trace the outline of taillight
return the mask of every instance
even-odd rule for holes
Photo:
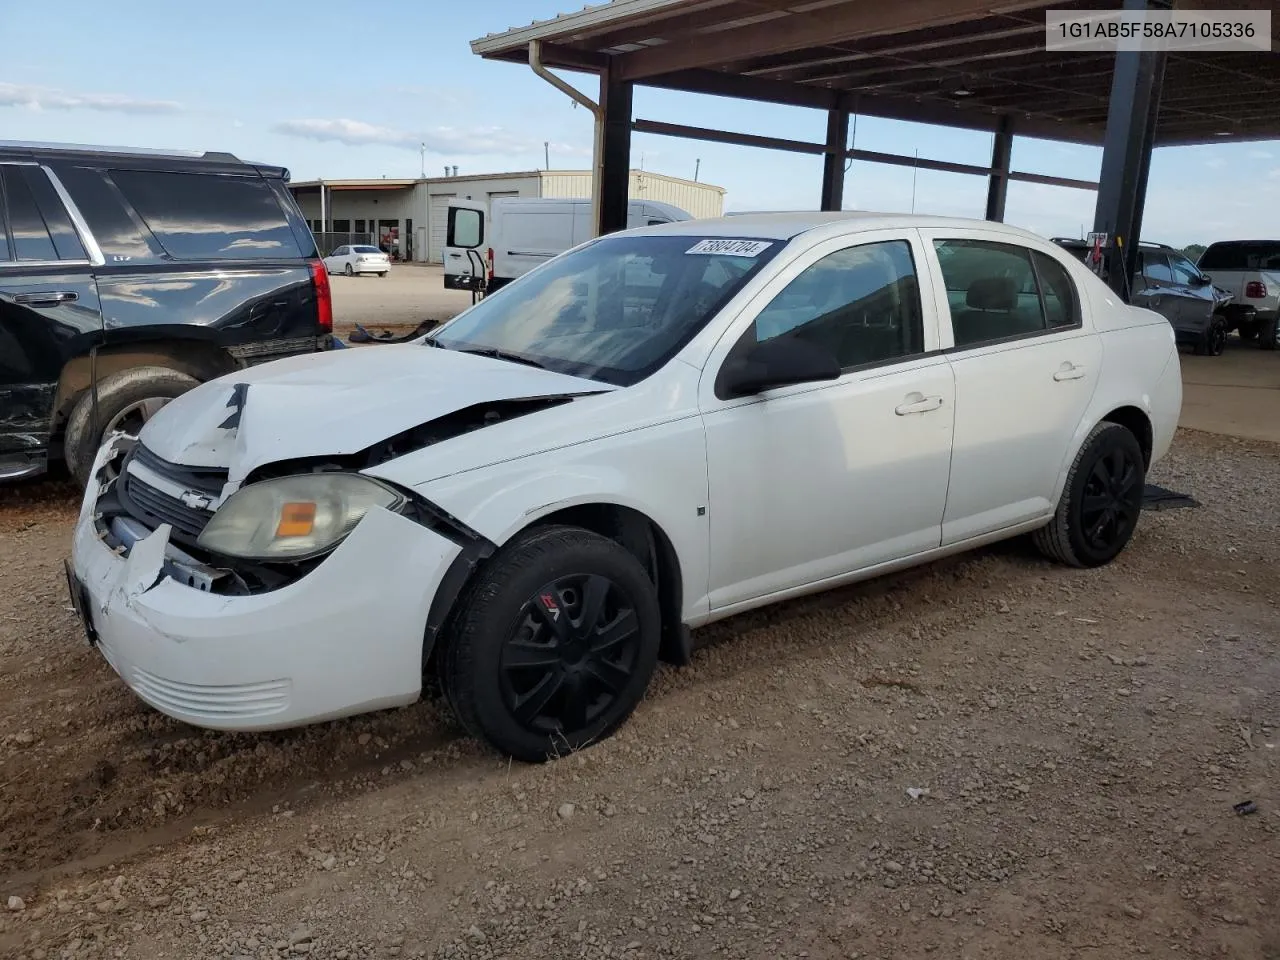
[[[333,313],[331,289],[328,272],[322,260],[312,260],[310,264],[310,270],[317,308],[317,320],[319,328],[326,333],[332,332],[333,326]]]
[[[1246,284],[1244,295],[1248,298],[1253,299],[1261,299],[1267,297],[1267,289],[1265,283],[1258,281],[1251,281]]]

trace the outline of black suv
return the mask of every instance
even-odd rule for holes
[[[84,484],[101,441],[112,430],[135,433],[156,409],[196,384],[250,364],[331,347],[332,309],[328,277],[310,230],[287,188],[287,170],[244,162],[227,153],[181,154],[8,143],[0,141],[0,481],[41,474],[50,460],[64,459],[72,474]]]

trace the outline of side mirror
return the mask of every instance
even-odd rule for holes
[[[1212,277],[1206,274],[1202,274],[1193,282],[1197,286],[1202,286],[1209,285],[1212,281]]]
[[[785,336],[768,340],[749,348],[741,358],[730,358],[720,374],[717,393],[727,398],[756,395],[766,390],[789,385],[839,379],[841,369],[836,357],[829,352],[807,341]]]

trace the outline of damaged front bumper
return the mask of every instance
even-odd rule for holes
[[[425,633],[434,596],[461,547],[416,521],[379,508],[370,512],[329,556],[298,580],[271,591],[241,596],[214,593],[187,578],[191,558],[169,542],[170,526],[162,525],[125,548],[112,549],[104,540],[95,507],[100,491],[91,483],[76,526],[69,580],[90,639],[137,696],[168,716],[205,728],[247,731],[279,729],[411,703],[420,696]],[[104,447],[94,474],[108,458]]]

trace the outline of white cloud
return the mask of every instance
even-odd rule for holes
[[[440,126],[417,132],[402,130],[345,118],[288,120],[276,124],[274,129],[282,134],[325,142],[338,142],[350,146],[381,145],[418,151],[424,143],[429,153],[444,156],[458,156],[501,155],[542,150],[543,142],[495,126],[462,128]],[[560,155],[589,156],[589,150],[561,143],[552,143],[549,148]]]
[[[0,107],[22,107],[33,110],[89,110],[135,114],[151,114],[174,113],[183,110],[183,106],[175,101],[140,99],[118,94],[102,93],[76,93],[50,88],[4,82],[0,82]]]

